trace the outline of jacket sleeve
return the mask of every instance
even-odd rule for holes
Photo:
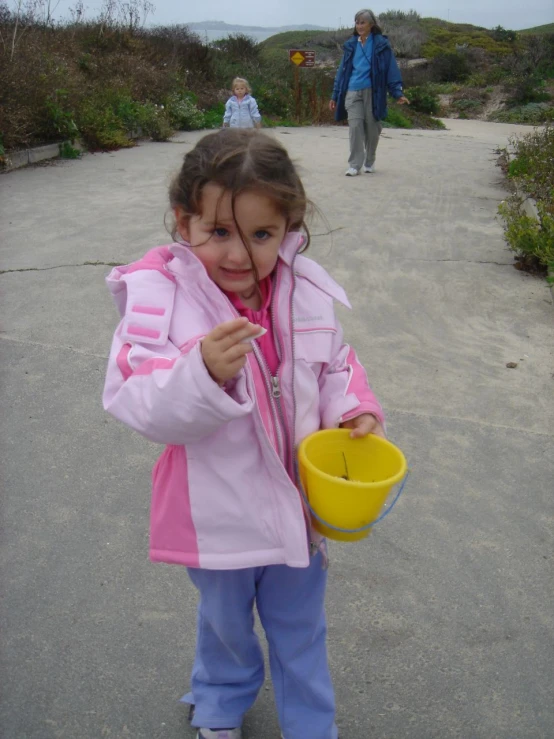
[[[333,355],[331,362],[323,367],[319,380],[320,394],[320,413],[322,421],[322,428],[336,428],[343,422],[365,413],[373,414],[384,426],[384,413],[369,385],[365,370],[360,363],[354,350],[347,344],[343,342],[343,330],[337,321],[337,333],[334,340]]]
[[[387,71],[387,86],[389,93],[393,98],[398,99],[403,95],[401,74],[394,54],[391,49],[390,54],[390,59]]]
[[[340,82],[343,71],[344,63],[344,53],[339,66],[339,67],[335,76],[334,84],[331,99],[336,102],[337,102],[339,96],[340,88]]]
[[[232,396],[212,380],[202,359],[200,337],[193,339],[180,350],[169,339],[163,346],[153,347],[145,344],[125,342],[121,337],[121,324],[115,335],[110,354],[103,396],[104,408],[115,417],[150,440],[159,443],[181,445],[201,440],[229,421],[243,417],[251,412],[254,404],[247,391],[244,373],[240,374],[233,388]]]
[[[249,108],[251,117],[254,123],[261,123],[261,115],[259,112],[257,101],[252,97],[250,97],[249,104]]]
[[[232,106],[231,99],[229,99],[226,104],[225,106],[225,110],[224,114],[223,121],[224,124],[228,124],[230,122],[232,115]]]

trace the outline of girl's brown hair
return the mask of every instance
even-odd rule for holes
[[[305,222],[306,215],[311,206],[299,177],[286,149],[272,137],[251,129],[227,128],[203,137],[192,150],[185,155],[182,168],[171,184],[169,194],[170,205],[173,210],[180,208],[185,216],[201,215],[202,211],[202,196],[204,187],[209,183],[217,185],[231,194],[233,213],[236,199],[241,193],[252,192],[268,197],[287,221],[287,231],[302,230],[307,235],[303,250],[308,248],[310,240],[309,230]],[[235,224],[253,264],[251,248],[235,218]],[[177,223],[171,232],[174,239],[177,234]]]

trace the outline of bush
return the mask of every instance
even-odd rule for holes
[[[415,87],[406,90],[405,93],[406,97],[410,100],[411,108],[413,110],[431,115],[436,115],[439,113],[440,105],[438,95],[436,95],[430,87]]]
[[[402,58],[418,58],[422,56],[422,50],[423,44],[427,41],[428,35],[424,29],[420,27],[403,23],[398,25],[392,25],[387,23],[385,29],[392,47],[397,57]]]
[[[499,213],[505,220],[504,230],[506,239],[510,248],[520,257],[533,257],[544,266],[554,270],[554,214],[547,212],[544,204],[539,202],[537,206],[539,211],[540,221],[522,213],[522,200],[513,196],[499,205]]]
[[[544,201],[546,205],[554,211],[554,125],[547,125],[544,129],[534,131],[522,137],[513,137],[510,141],[515,157],[510,163],[508,173],[512,179],[517,179],[528,194],[537,199]]]
[[[147,134],[152,140],[160,142],[168,140],[173,134],[174,130],[167,112],[163,106],[150,103],[138,105],[139,125],[143,133]]]
[[[467,79],[470,75],[471,71],[467,58],[463,54],[456,52],[450,53],[443,53],[436,55],[432,62],[432,74],[436,82],[461,82]]]
[[[545,89],[544,81],[537,74],[523,73],[509,78],[505,83],[505,88],[509,95],[509,103],[513,105],[525,105],[529,103],[536,103],[548,101],[551,95]]]
[[[166,98],[165,105],[166,113],[170,123],[175,128],[181,130],[197,130],[205,127],[204,114],[198,109],[192,96],[186,93],[182,94],[174,93]]]
[[[257,62],[259,58],[260,48],[255,39],[244,34],[233,34],[225,38],[217,40],[212,43],[212,47],[225,53],[229,60],[233,62],[239,62],[242,64],[250,62]]]
[[[421,20],[419,13],[414,10],[405,11],[399,10],[387,10],[379,15],[379,20],[382,24],[386,21],[400,21],[417,22]]]
[[[223,125],[223,118],[225,110],[225,105],[222,101],[216,105],[212,107],[204,112],[204,128],[214,129],[219,128]]]
[[[497,111],[490,115],[488,120],[496,122],[530,125],[540,125],[546,123],[554,123],[554,108],[545,103],[530,103],[530,104]]]
[[[82,137],[91,150],[110,150],[133,146],[133,143],[129,140],[126,127],[121,119],[117,115],[108,101],[99,96],[85,99],[76,112],[77,124]]]
[[[395,107],[390,107],[388,110],[387,116],[383,123],[384,127],[399,128],[412,128],[412,124],[410,120],[405,116]]]

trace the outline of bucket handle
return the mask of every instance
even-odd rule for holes
[[[351,534],[360,533],[369,529],[384,519],[391,511],[400,497],[408,478],[409,470],[407,470],[404,478],[390,506],[375,520],[357,529],[347,529],[334,526],[323,519],[314,511],[310,504],[302,483],[298,468],[298,463],[296,460],[296,474],[298,482],[298,487],[302,497],[310,513],[319,523],[332,530],[342,533]]]

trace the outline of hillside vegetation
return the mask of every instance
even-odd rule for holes
[[[246,76],[251,83],[267,126],[333,123],[328,104],[343,44],[352,30],[285,32],[258,44],[240,33],[207,45],[184,25],[145,28],[144,22],[152,7],[147,0],[105,0],[98,18],[86,19],[83,3],[77,0],[71,20],[57,23],[49,16],[50,0],[37,0],[30,6],[13,0],[13,9],[0,3],[0,144],[0,161],[8,150],[51,142],[81,138],[89,148],[102,150],[132,145],[137,134],[165,141],[175,128],[189,129],[219,126],[233,76]],[[392,103],[386,125],[430,127],[443,125],[434,116],[444,114],[471,117],[486,114],[500,90],[503,98],[493,113],[497,118],[535,123],[552,118],[551,98],[554,75],[554,34],[522,35],[500,28],[490,30],[421,17],[413,12],[389,11],[380,17],[403,69],[403,77],[412,105],[401,108]],[[317,54],[317,67],[299,70],[300,87],[296,89],[294,69],[287,56],[290,47],[313,48]],[[71,147],[64,147],[65,155],[71,156]]]

